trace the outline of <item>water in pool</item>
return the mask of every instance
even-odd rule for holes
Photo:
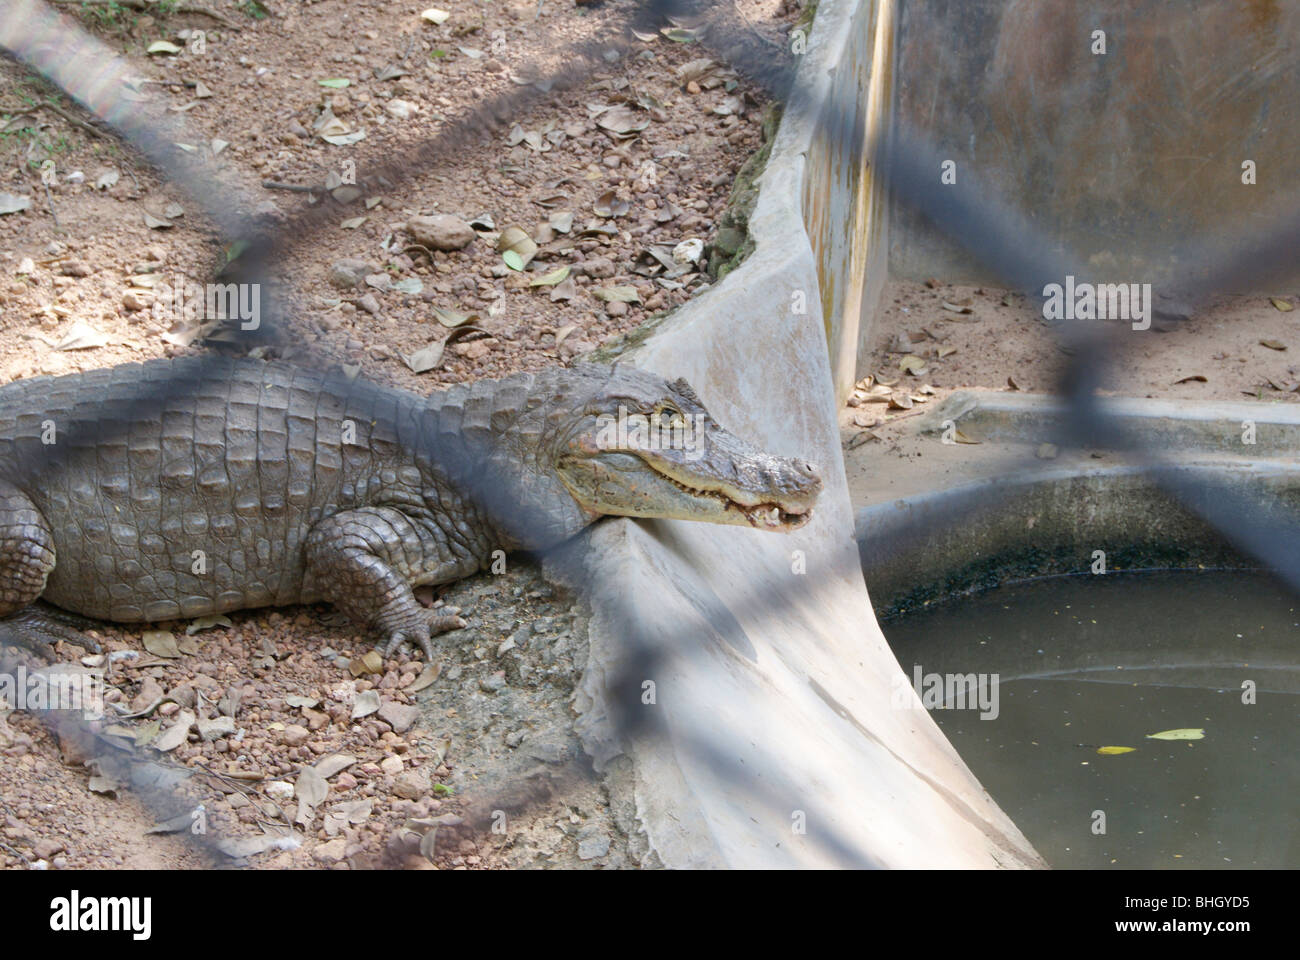
[[[1218,868],[1300,867],[1300,601],[1266,576],[1244,572],[1120,574],[1039,580],[941,604],[882,625],[906,675],[920,680],[919,691],[938,690],[933,678],[988,673],[985,696],[996,692],[996,711],[977,707],[933,709],[931,714],[979,779],[1050,864],[1062,868]],[[1152,733],[1203,729],[1203,739],[1149,739]],[[1131,747],[1132,752],[1100,754],[1100,747]]]

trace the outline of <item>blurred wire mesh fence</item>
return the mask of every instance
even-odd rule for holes
[[[10,0],[0,40],[17,58],[39,70],[107,123],[206,210],[236,258],[220,266],[227,280],[271,286],[280,265],[330,218],[327,206],[301,206],[280,226],[252,226],[235,211],[256,206],[229,184],[214,184],[208,171],[178,158],[175,133],[121,94],[131,68],[37,0]],[[395,189],[446,156],[455,144],[501,132],[504,119],[573,85],[636,47],[632,29],[655,31],[671,22],[688,29],[711,54],[733,65],[788,112],[813,113],[824,131],[860,128],[863,104],[843,98],[813,103],[805,83],[796,82],[797,59],[753,30],[728,2],[653,1],[629,6],[621,35],[606,37],[563,51],[560,68],[445,124],[435,136],[402,155],[361,167],[359,179]],[[916,130],[895,126],[888,139],[857,160],[875,167],[895,202],[923,218],[1003,284],[1041,304],[1045,286],[1070,275],[1084,279],[1092,274],[1087,261],[1070,254],[1012,202],[985,185],[980,171],[963,170],[963,190],[940,189],[939,175],[946,158]],[[1069,403],[1071,438],[1078,445],[1119,451],[1141,463],[1169,494],[1210,521],[1233,545],[1279,575],[1300,594],[1300,528],[1295,517],[1262,516],[1242,493],[1157,451],[1140,447],[1096,401],[1105,367],[1139,334],[1105,333],[1090,321],[1059,321],[1054,328],[1070,359],[1058,392]],[[1194,243],[1174,242],[1184,274],[1161,281],[1187,303],[1204,303],[1217,292],[1257,286],[1294,272],[1300,243],[1300,193],[1265,226],[1239,223]],[[625,740],[666,735],[640,696],[643,679],[664,673],[672,645],[630,615],[619,627],[627,651],[622,672],[610,679],[607,698],[614,728]],[[91,750],[106,763],[127,767],[139,797],[162,821],[185,810],[174,793],[185,771],[117,744]],[[693,752],[725,776],[746,784],[750,802],[787,815],[787,803],[747,779],[727,745],[744,730],[692,730],[676,748]],[[547,784],[501,784],[470,800],[471,819],[486,823],[494,809],[517,811],[565,791],[568,778],[590,777],[590,771],[576,765]],[[258,330],[226,338],[247,346],[288,341],[293,323],[272,301]],[[823,828],[809,835],[833,861],[849,866],[871,866],[872,856]],[[584,569],[580,550],[560,549],[549,559],[563,579],[600,591],[603,584]],[[492,513],[508,514],[515,498],[503,477],[497,486],[477,487]],[[238,857],[238,846],[211,834],[185,833],[195,843]],[[517,511],[510,518],[520,532],[539,520]],[[447,465],[451,471],[468,470],[475,453],[466,450],[467,463]],[[114,414],[105,423],[118,430],[129,418]],[[977,513],[989,502],[973,498],[964,508]],[[153,400],[160,408],[177,397],[160,393]],[[88,743],[97,742],[92,731],[75,733]],[[1006,472],[1022,470],[1023,464],[1007,462]],[[831,823],[813,810],[810,822]],[[64,737],[71,719],[60,715]],[[1178,28],[1195,29],[1185,17]]]

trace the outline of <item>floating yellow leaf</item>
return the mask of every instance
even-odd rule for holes
[[[1129,752],[1134,752],[1136,748],[1121,746],[1103,746],[1098,748],[1096,752],[1101,755],[1112,756],[1125,754]]]
[[[1175,740],[1198,740],[1204,738],[1204,728],[1180,728],[1159,732],[1155,734],[1147,735],[1146,739],[1154,739],[1174,741]]]
[[[1291,312],[1295,306],[1288,301],[1276,297],[1270,298],[1270,302],[1274,305],[1277,310],[1284,312]]]

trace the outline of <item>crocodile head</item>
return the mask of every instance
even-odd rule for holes
[[[557,475],[578,506],[590,517],[605,515],[689,520],[749,526],[764,531],[790,531],[807,524],[823,484],[814,465],[804,460],[767,454],[724,429],[712,418],[685,379],[670,381],[622,363],[613,367],[592,364],[572,368],[571,390],[562,408],[549,404],[550,440],[545,446]]]

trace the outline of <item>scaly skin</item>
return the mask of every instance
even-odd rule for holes
[[[129,622],[186,618],[270,605],[331,601],[377,637],[385,656],[410,641],[432,658],[431,636],[465,624],[452,613],[425,610],[414,598],[411,587],[452,581],[491,566],[494,550],[545,549],[573,536],[602,515],[681,518],[785,531],[805,524],[822,485],[814,466],[761,453],[714,424],[685,381],[670,382],[628,366],[583,365],[456,387],[427,397],[333,374],[262,361],[204,357],[156,361],[66,376],[18,381],[0,389],[0,618],[0,638],[38,647],[71,631],[28,606],[38,599],[96,619]],[[610,429],[620,415],[652,418],[663,426],[700,423],[700,432],[656,449]]]

